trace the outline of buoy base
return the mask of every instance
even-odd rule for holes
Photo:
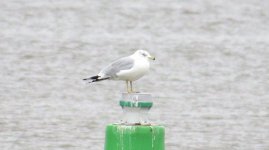
[[[152,126],[140,125],[131,125],[113,124],[109,124],[111,125],[107,125],[106,129],[105,150],[164,150],[165,148],[164,139],[165,131],[163,126],[151,125]]]

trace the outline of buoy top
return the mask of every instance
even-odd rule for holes
[[[152,99],[152,95],[147,93],[122,93],[122,97],[119,104],[120,104],[121,107],[132,107],[147,108],[151,108],[153,104]]]
[[[122,93],[122,97],[121,100],[128,101],[143,101],[152,102],[152,95],[148,93]]]

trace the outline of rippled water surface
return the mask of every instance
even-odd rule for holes
[[[154,96],[154,107],[151,111],[150,119],[154,122],[166,126],[166,150],[226,150],[230,149],[247,150],[269,150],[269,144],[269,49],[269,0],[185,0],[127,1],[123,0],[115,1],[101,0],[97,1],[77,0],[60,0],[56,1],[44,0],[1,0],[0,5],[0,135],[0,150],[103,150],[105,128],[107,124],[119,121],[121,116],[121,109],[118,105],[119,96],[125,89],[124,82],[107,81],[94,84],[85,84],[81,79],[95,74],[108,63],[120,57],[132,54],[135,49],[146,49],[156,56],[157,60],[153,62],[151,72],[140,80],[135,83],[135,88],[143,92],[151,92]]]

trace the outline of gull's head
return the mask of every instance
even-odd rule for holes
[[[135,53],[135,55],[139,55],[137,56],[149,59],[155,60],[155,57],[149,54],[150,53],[144,50],[137,50]]]

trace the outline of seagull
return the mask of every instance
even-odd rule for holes
[[[88,78],[82,79],[88,81],[89,81],[89,83],[97,82],[105,80],[121,80],[126,81],[127,92],[130,93],[134,93],[133,88],[133,81],[140,79],[143,76],[148,72],[150,68],[150,64],[149,60],[155,60],[155,58],[146,51],[144,50],[137,50],[135,53],[129,56],[121,58],[113,62],[101,70],[97,75]]]

